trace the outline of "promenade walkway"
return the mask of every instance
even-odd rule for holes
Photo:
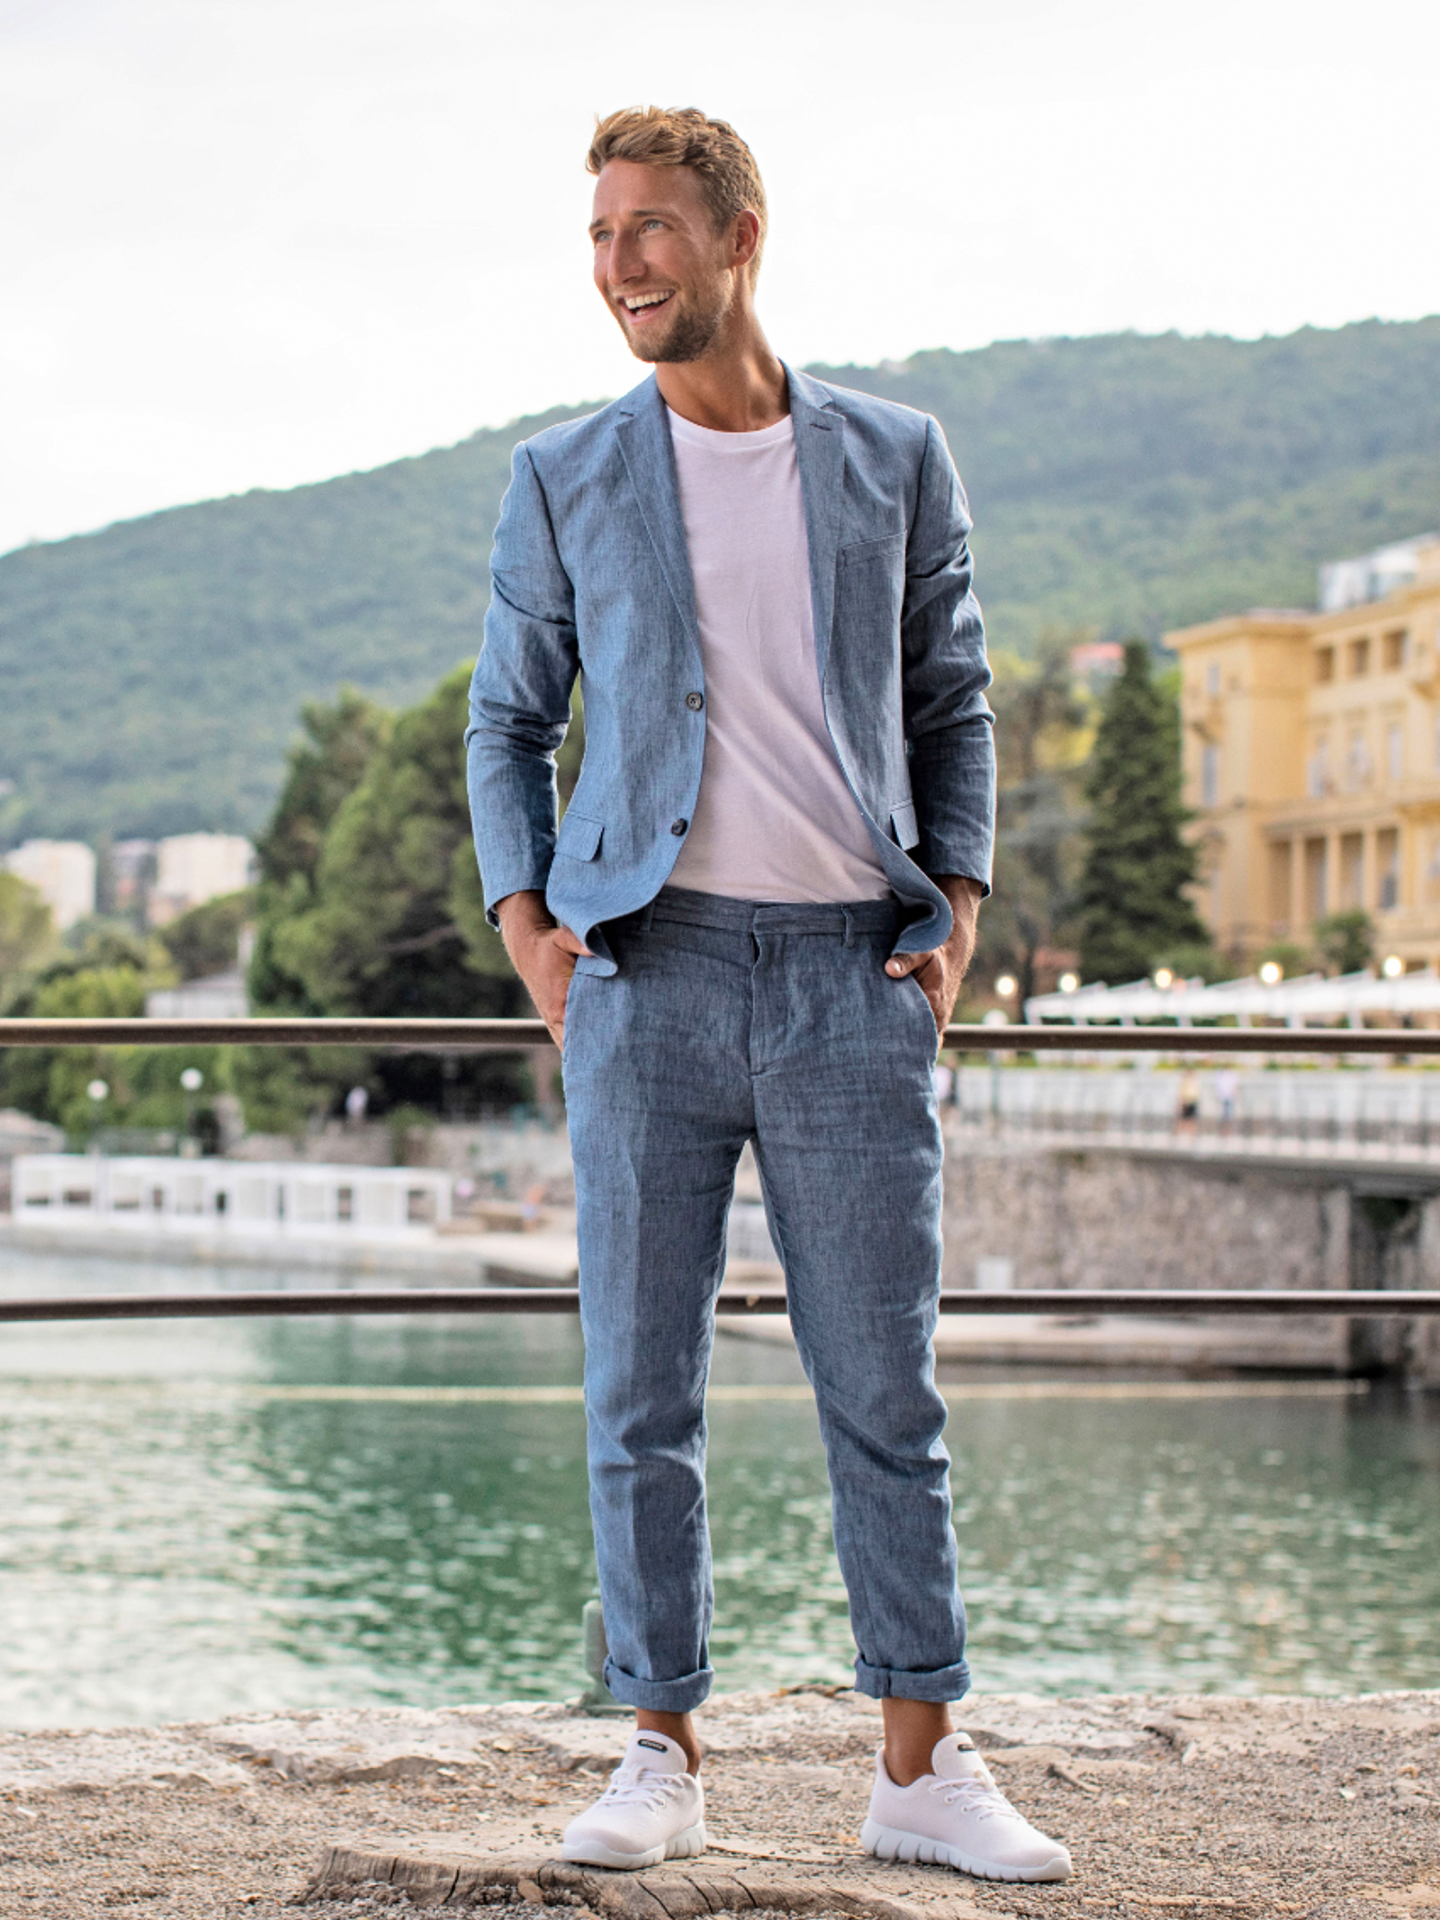
[[[202,1920],[203,1915],[279,1920],[307,1888],[316,1915],[393,1914],[427,1906],[503,1905],[518,1920],[566,1907],[575,1920],[679,1920],[720,1910],[927,1920],[1173,1916],[1235,1920],[1418,1920],[1440,1910],[1440,1692],[1329,1699],[1119,1696],[1047,1701],[1034,1696],[972,1695],[962,1714],[1011,1797],[1072,1848],[1077,1872],[1065,1885],[1028,1888],[976,1883],[942,1869],[873,1862],[856,1845],[879,1728],[878,1707],[849,1693],[803,1692],[721,1698],[705,1711],[710,1848],[701,1859],[638,1877],[556,1867],[556,1841],[567,1819],[593,1796],[624,1743],[624,1721],[583,1718],[559,1706],[303,1713],[142,1730],[0,1736],[0,1915],[66,1920]]]

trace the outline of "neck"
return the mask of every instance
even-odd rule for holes
[[[752,313],[732,337],[723,336],[699,360],[657,364],[656,382],[667,405],[684,419],[712,430],[728,432],[756,431],[775,424],[790,413],[785,369],[770,347]]]

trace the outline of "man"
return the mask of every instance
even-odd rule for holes
[[[598,125],[592,148],[594,282],[651,379],[595,416],[547,430],[517,449],[492,556],[493,594],[467,731],[472,809],[488,909],[562,1054],[577,1190],[592,1512],[613,1694],[636,1709],[637,1732],[604,1797],[566,1829],[565,1857],[625,1869],[700,1852],[705,1839],[694,1712],[709,1692],[710,1557],[704,1506],[704,1396],[735,1161],[751,1140],[787,1278],[791,1324],[818,1403],[834,1498],[834,1531],[858,1646],[857,1687],[882,1701],[884,1737],[863,1844],[881,1857],[934,1860],[998,1879],[1063,1879],[1070,1857],[1011,1809],[948,1710],[969,1684],[932,1340],[940,1269],[941,1149],[931,1069],[968,960],[991,859],[994,766],[982,628],[971,588],[966,503],[937,424],[921,414],[807,379],[775,358],[754,311],[767,209],[754,158],[732,129],[695,111],[620,111]],[[578,672],[586,711],[585,763],[557,835],[554,766]]]

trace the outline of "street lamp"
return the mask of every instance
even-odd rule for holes
[[[1013,975],[1007,973],[999,976],[995,982],[995,992],[1001,999],[1008,999],[1014,996],[1018,990],[1018,983]]]
[[[1277,961],[1272,959],[1263,963],[1259,970],[1259,978],[1262,983],[1268,986],[1278,985],[1283,978],[1283,966]]]
[[[101,1109],[109,1094],[108,1084],[98,1077],[93,1079],[87,1084],[86,1093],[93,1108],[89,1148],[92,1153],[99,1153],[98,1132],[101,1122]]]
[[[1392,979],[1402,976],[1405,970],[1405,964],[1402,958],[1396,955],[1390,955],[1385,958],[1382,964],[1382,972],[1385,978]]]
[[[1058,983],[1061,993],[1070,994],[1079,990],[1080,982],[1079,976],[1073,972],[1067,972],[1061,975]]]
[[[180,1075],[180,1084],[185,1096],[185,1127],[186,1139],[182,1146],[182,1157],[193,1154],[196,1150],[194,1139],[194,1097],[203,1085],[204,1075],[198,1068],[192,1066],[183,1069]]]
[[[1163,991],[1168,989],[1174,984],[1174,976],[1172,970],[1162,966],[1156,970],[1153,979],[1155,986]]]

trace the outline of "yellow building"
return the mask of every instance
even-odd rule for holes
[[[1246,958],[1273,941],[1307,944],[1315,921],[1330,912],[1363,907],[1375,921],[1380,951],[1415,964],[1440,962],[1440,536],[1432,535],[1321,568],[1319,612],[1254,611],[1166,635],[1181,661],[1184,792],[1205,854],[1199,906],[1219,948]]]

